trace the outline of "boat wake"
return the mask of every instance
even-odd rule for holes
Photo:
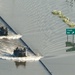
[[[6,36],[0,36],[0,39],[10,39],[8,40],[14,39],[18,39],[22,37],[22,35],[18,34],[14,35],[10,35]]]
[[[10,40],[11,39],[17,39],[21,38],[21,35],[17,34],[18,35],[13,34],[6,36],[0,36],[0,39],[3,39],[1,40],[0,41],[0,59],[5,60],[9,60],[21,62],[30,61],[30,62],[33,61],[37,61],[41,59],[42,57],[39,55],[34,55],[29,51],[27,51],[27,57],[15,57],[13,54],[13,53],[15,49],[15,48],[20,47],[20,48],[24,47],[19,40]],[[9,40],[5,40],[8,39],[9,39]]]
[[[66,53],[59,55],[61,54],[50,56],[46,56],[43,58],[47,59],[51,59],[62,58],[71,56],[75,56],[75,51],[74,53],[72,52],[70,53]]]
[[[13,57],[5,56],[0,56],[0,59],[7,60],[9,60],[21,62],[29,61],[29,62],[33,61],[37,61],[41,59],[43,57],[39,56],[33,56],[21,57],[15,57],[11,56]]]
[[[15,57],[13,53],[13,50],[7,49],[6,50],[0,49],[0,59],[5,60],[15,61],[19,62],[23,62],[27,61],[30,62],[34,61],[38,61],[43,57],[39,55],[34,55],[30,52],[28,50],[27,55],[27,57]]]

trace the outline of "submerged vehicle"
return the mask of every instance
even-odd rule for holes
[[[8,34],[7,26],[5,29],[2,25],[2,27],[0,27],[0,36],[7,36]]]
[[[14,51],[14,55],[17,57],[27,57],[27,53],[26,48],[22,49],[23,48],[19,48],[17,47]]]
[[[15,61],[15,64],[17,68],[20,66],[24,66],[25,68],[26,64],[26,60],[25,62],[21,62]]]

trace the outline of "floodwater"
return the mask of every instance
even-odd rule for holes
[[[30,62],[20,63],[20,64],[16,62],[8,61],[4,60],[0,60],[0,65],[1,63],[0,68],[0,74],[3,75],[11,75],[9,74],[14,75],[26,75],[24,74],[31,75],[29,74],[33,75],[31,74],[35,75],[39,75],[37,74],[41,75],[39,74],[46,75],[50,75],[47,73],[46,72],[42,66],[39,62]]]
[[[62,12],[65,16],[69,17],[72,22],[75,22],[75,0],[34,0],[36,1],[30,0],[0,0],[0,15],[15,31],[23,36],[22,38],[32,50],[36,53],[38,53],[44,57],[41,59],[40,59],[44,64],[47,68],[47,69],[46,68],[42,65],[40,61],[20,62],[15,62],[11,60],[5,60],[0,59],[0,74],[3,75],[14,75],[12,74],[19,75],[38,75],[50,75],[48,71],[47,70],[48,69],[52,74],[53,75],[74,75],[75,64],[74,55],[75,57],[75,52],[66,52],[67,48],[68,49],[72,47],[66,47],[67,36],[66,35],[66,28],[69,28],[67,24],[66,24],[57,16],[52,14],[51,12],[54,10],[58,10],[62,11]],[[70,34],[69,39],[70,43],[72,41],[72,37]],[[12,46],[14,41],[13,40],[12,45],[8,48],[12,50],[13,48]],[[7,44],[3,43],[6,45],[9,45]],[[1,41],[3,44],[2,40]],[[5,46],[4,47],[5,49]],[[10,50],[9,51],[10,53]]]
[[[44,75],[48,74],[50,74],[46,72],[46,70],[39,61],[40,58],[43,58],[39,55],[40,56],[35,56],[33,52],[28,48],[29,47],[25,45],[21,40],[22,39],[19,39],[13,37],[17,35],[12,31],[14,30],[12,30],[8,27],[7,26],[7,25],[0,17],[0,26],[3,26],[9,28],[8,29],[8,33],[9,31],[8,36],[10,37],[6,38],[8,37],[6,36],[2,38],[0,38],[0,56],[1,70],[0,69],[1,75],[6,75],[4,74],[9,75],[11,74],[12,75],[14,74],[19,75],[23,74],[21,75],[24,75],[26,73],[28,75],[32,74],[31,73],[35,75],[38,71],[38,74],[40,74],[40,73]],[[14,51],[17,47],[22,48],[22,49],[25,48],[27,49],[27,53],[28,57],[15,57],[13,53]],[[12,36],[12,37],[10,40],[9,38]],[[42,72],[41,70],[42,68]]]

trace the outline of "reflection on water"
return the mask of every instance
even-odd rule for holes
[[[66,52],[68,52],[75,51],[75,47],[73,45],[73,47],[66,50]]]
[[[68,2],[70,6],[73,7],[74,1],[75,3],[75,0],[66,0],[67,4]]]
[[[70,41],[68,41],[68,36],[67,38],[67,42],[64,43],[66,43],[66,47],[73,46],[75,45],[74,40],[74,38],[72,38],[72,42]]]
[[[21,62],[15,61],[15,64],[17,68],[20,66],[26,67],[24,66],[26,66],[26,62]]]
[[[66,44],[66,48],[67,47],[75,45],[71,42],[68,42],[67,40]]]
[[[67,48],[66,52],[75,51],[75,46],[74,39],[74,35],[70,35],[72,36],[72,42],[69,41],[69,36],[67,34],[67,42],[64,43],[66,43],[66,47],[72,47],[68,49]]]

